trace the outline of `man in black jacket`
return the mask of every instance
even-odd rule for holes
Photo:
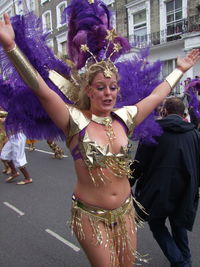
[[[188,241],[187,230],[192,230],[198,204],[198,189],[200,182],[200,134],[195,128],[193,124],[184,121],[182,117],[184,114],[185,107],[181,99],[173,97],[166,100],[163,108],[164,118],[157,121],[163,130],[163,134],[157,140],[157,144],[149,145],[139,144],[135,158],[137,161],[132,165],[132,169],[136,169],[136,174],[139,170],[141,175],[137,182],[135,192],[136,198],[144,207],[149,215],[145,218],[148,222],[154,237],[165,255],[170,262],[172,267],[187,267],[191,266],[191,256]],[[169,219],[172,235],[168,230],[165,224],[167,218]]]

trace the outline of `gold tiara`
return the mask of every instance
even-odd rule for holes
[[[81,89],[85,85],[89,83],[88,76],[89,78],[90,73],[94,72],[97,68],[101,70],[106,78],[111,78],[113,73],[118,73],[118,69],[112,61],[111,58],[114,53],[119,52],[122,47],[119,43],[114,43],[115,38],[117,37],[115,29],[107,30],[107,35],[105,39],[109,41],[102,57],[102,60],[98,61],[96,57],[90,50],[86,43],[80,46],[80,50],[86,53],[87,51],[90,55],[87,61],[84,68],[84,73],[82,70],[82,74],[78,71],[75,65],[71,60],[67,60],[67,65],[71,67],[71,73],[70,78],[67,79],[55,71],[51,70],[49,72],[49,78],[62,92],[68,99],[74,103],[77,103],[79,100],[79,93]],[[107,54],[110,44],[114,45],[113,46],[113,50],[107,58]]]
[[[80,50],[84,52],[88,52],[91,56],[94,62],[92,63],[95,64],[101,64],[101,62],[109,62],[109,64],[104,64],[105,68],[103,71],[104,75],[106,78],[110,78],[112,76],[113,70],[117,71],[117,69],[111,59],[112,55],[117,52],[119,52],[122,48],[120,44],[118,43],[114,43],[114,41],[117,36],[115,29],[111,29],[113,30],[107,30],[107,35],[105,39],[108,40],[108,44],[107,44],[106,48],[102,57],[103,59],[100,61],[97,60],[96,56],[92,53],[87,45],[88,44],[82,44],[80,48]],[[113,50],[108,57],[106,57],[107,53],[108,50],[111,43],[113,44]],[[93,65],[91,64],[87,64],[87,61],[85,67],[87,72],[89,69],[88,65]],[[112,66],[111,68],[108,66]]]

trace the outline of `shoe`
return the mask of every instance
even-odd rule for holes
[[[8,168],[5,173],[7,174],[11,174],[11,170],[12,169]]]
[[[31,183],[32,183],[32,179],[25,179],[16,183],[18,185],[25,185]]]
[[[5,178],[5,182],[10,182],[18,176],[21,175],[17,172],[16,174],[12,175],[6,179]]]
[[[11,174],[11,169],[10,168],[2,170],[2,173],[7,174]]]

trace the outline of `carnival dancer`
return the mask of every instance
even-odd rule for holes
[[[26,167],[27,162],[26,157],[25,150],[26,136],[22,133],[19,133],[8,136],[8,139],[3,148],[0,156],[2,161],[6,163],[10,167],[11,171],[11,173],[9,177],[4,181],[9,182],[11,182],[21,174],[16,170],[19,169],[24,176],[24,180],[17,182],[17,185],[24,185],[32,183],[32,179]]]
[[[199,58],[199,50],[192,50],[186,57],[177,59],[177,68],[146,97],[135,105],[114,109],[119,90],[119,77],[118,70],[112,60],[112,55],[120,50],[122,43],[114,42],[117,38],[115,32],[110,28],[106,30],[107,34],[102,40],[101,50],[98,58],[85,42],[80,45],[82,60],[84,53],[92,57],[84,63],[85,69],[78,77],[78,72],[71,72],[73,88],[79,89],[80,93],[74,92],[77,102],[73,105],[67,105],[58,94],[53,91],[38,72],[34,68],[16,45],[14,32],[9,18],[6,13],[0,24],[0,41],[7,55],[25,81],[35,94],[53,122],[62,130],[66,137],[67,143],[73,157],[77,178],[72,199],[72,212],[71,227],[85,252],[92,266],[98,267],[107,266],[133,266],[136,260],[145,261],[147,260],[136,252],[136,221],[137,216],[133,207],[130,185],[128,179],[130,172],[129,168],[130,158],[128,137],[132,135],[135,126],[141,123],[163,100],[170,92],[185,72],[195,64]],[[76,24],[72,20],[78,11],[77,5],[84,2],[91,6],[92,10],[99,7],[104,11],[98,18],[102,26],[107,22],[105,14],[105,5],[100,0],[94,1],[73,1],[67,9],[70,23]],[[80,35],[77,39],[86,40],[85,28],[80,29]],[[78,56],[72,53],[71,57],[76,65]],[[58,84],[60,80],[54,78],[50,72],[50,79]]]
[[[6,113],[1,107],[0,110],[0,153],[7,140],[7,136],[5,131],[4,126],[5,119],[7,115],[7,111]],[[3,168],[2,173],[9,174],[11,173],[11,170],[7,162],[3,161],[2,162],[4,166],[4,170]]]

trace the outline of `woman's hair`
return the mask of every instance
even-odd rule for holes
[[[97,63],[94,63],[86,67],[86,71],[85,73],[81,75],[82,83],[82,87],[79,93],[79,100],[76,104],[76,106],[80,109],[84,110],[84,109],[88,110],[90,107],[90,100],[86,93],[85,89],[86,87],[91,85],[95,77],[98,73],[106,73],[106,71],[110,71],[112,73],[116,75],[117,82],[119,80],[119,76],[118,71],[115,65],[110,61],[101,61]]]
[[[171,97],[167,99],[166,100],[164,103],[163,109],[165,109],[168,115],[169,114],[175,114],[183,116],[185,111],[185,106],[183,102],[180,98],[176,97]]]

